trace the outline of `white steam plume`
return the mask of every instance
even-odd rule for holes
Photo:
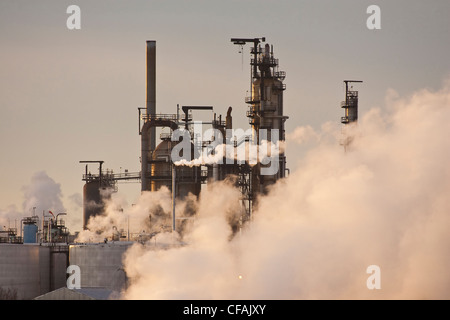
[[[6,230],[11,227],[17,227],[17,226],[22,215],[19,211],[16,205],[10,205],[5,208],[1,208],[0,211],[0,230]]]
[[[248,141],[244,142],[243,147],[236,147],[225,144],[220,144],[214,147],[213,152],[203,153],[197,158],[189,161],[185,159],[182,159],[173,163],[177,166],[187,166],[191,167],[196,166],[226,163],[228,160],[237,161],[240,163],[248,162],[248,164],[252,166],[260,162],[266,163],[272,158],[277,157],[285,151],[285,142],[281,140],[274,142],[263,140],[258,146],[252,144]]]
[[[322,137],[299,163],[299,168],[286,179],[276,184],[267,196],[260,198],[258,209],[250,226],[231,240],[226,214],[234,200],[238,198],[237,190],[225,183],[212,186],[207,194],[202,193],[199,205],[200,210],[192,233],[187,237],[189,245],[162,251],[150,251],[139,245],[132,246],[123,262],[131,284],[123,294],[126,299],[368,299],[450,299],[449,251],[450,235],[447,229],[450,222],[450,139],[450,83],[439,91],[422,90],[405,99],[389,99],[385,109],[372,109],[363,116],[356,127],[349,128],[354,138],[351,146],[345,153],[336,136],[341,132],[330,132],[332,138],[326,138],[324,131],[317,133]],[[379,265],[381,272],[381,290],[369,290],[365,284],[369,275],[365,272],[369,265]]]
[[[235,261],[233,260],[232,247],[229,241],[230,231],[227,219],[240,210],[239,200],[240,192],[227,181],[223,182],[211,183],[201,194],[197,210],[197,216],[191,233],[184,238],[190,245],[166,250],[146,250],[143,246],[135,244],[127,251],[125,259],[126,274],[134,281],[125,295],[128,299],[172,299],[216,298],[217,293],[228,286],[234,279]],[[150,265],[151,269],[145,270]]]
[[[18,221],[17,226],[19,228],[21,219],[26,216],[32,216],[34,212],[39,216],[41,216],[44,210],[47,215],[49,210],[50,210],[56,214],[59,213],[66,212],[65,208],[62,201],[62,196],[61,185],[53,179],[44,171],[38,171],[31,178],[30,184],[23,187],[22,189],[24,193],[24,200],[21,211],[15,205],[11,205],[4,209],[0,209],[0,222],[1,226],[6,226],[10,225],[14,226],[14,221]]]
[[[121,231],[126,233],[128,239],[128,233],[131,233],[130,240],[135,240],[137,235],[150,237],[151,236],[171,229],[172,196],[170,191],[167,187],[163,186],[158,191],[152,192],[147,191],[143,192],[134,205],[130,207],[123,196],[118,193],[114,193],[108,198],[104,199],[105,204],[104,213],[90,218],[87,225],[87,229],[80,232],[75,242],[102,242],[105,238],[110,240],[113,235]],[[177,199],[176,206],[176,216],[179,217],[189,216],[195,209],[196,196],[190,194],[183,200]]]
[[[45,211],[52,210],[56,212],[54,213],[64,212],[66,211],[61,199],[62,197],[61,185],[57,183],[44,171],[41,171],[36,173],[32,176],[30,185],[23,187],[25,200],[23,204],[23,208],[24,212],[32,212],[32,208],[35,207]],[[36,212],[36,214],[43,213],[41,212]]]

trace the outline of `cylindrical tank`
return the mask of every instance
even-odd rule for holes
[[[152,177],[150,190],[155,191],[159,190],[162,186],[166,186],[171,190],[171,163],[170,161],[171,157],[172,143],[169,139],[165,139],[157,146],[152,155],[151,172]]]
[[[105,205],[104,200],[110,198],[111,194],[111,189],[101,187],[100,179],[96,179],[85,183],[83,190],[83,229],[86,229],[90,218],[103,213]]]
[[[283,116],[283,91],[285,87],[282,81],[276,78],[268,77],[254,79],[252,86],[252,95],[254,103],[252,107],[252,114],[254,114],[252,121],[252,139],[255,144],[261,144],[264,139],[275,143],[279,140],[284,140],[284,123],[285,119]],[[254,193],[265,193],[268,186],[276,182],[276,180],[284,176],[285,165],[284,154],[280,153],[278,157],[279,160],[278,169],[275,174],[269,174],[261,175],[261,169],[269,167],[276,164],[259,164],[253,167],[252,182]],[[265,133],[260,131],[265,129]]]
[[[38,227],[35,223],[24,223],[23,230],[23,243],[37,243],[37,239]]]
[[[134,243],[130,242],[115,242],[113,243],[85,244],[81,245],[70,245],[69,250],[69,264],[79,266],[81,273],[80,277],[81,283],[81,287],[101,287],[108,288],[119,291],[126,285],[126,275],[123,266],[123,255],[128,248]]]
[[[0,287],[5,290],[9,289],[13,293],[17,294],[16,299],[31,299],[39,295],[46,293],[50,290],[50,247],[46,247],[35,244],[22,245],[16,244],[0,244]]]
[[[38,236],[38,227],[39,217],[37,216],[33,216],[29,217],[25,217],[22,221],[23,241],[23,243],[37,243],[38,241],[37,234]]]
[[[346,116],[348,120],[349,123],[358,121],[358,92],[354,91],[350,91],[352,92],[347,93],[347,101]]]
[[[100,188],[100,180],[94,180],[86,183],[83,188],[83,229],[86,229],[89,218],[96,215],[101,214],[104,208],[104,205],[101,197]]]
[[[172,148],[179,142],[174,142],[169,139],[164,139],[156,148],[152,155],[151,174],[152,178],[150,191],[158,191],[162,186],[166,186],[170,190],[172,190],[172,169],[171,156]],[[200,167],[196,166],[191,167],[185,166],[179,166],[176,173],[177,181],[176,197],[182,199],[191,193],[197,196],[200,194],[201,186],[201,176]],[[191,154],[193,155],[194,144],[192,144]]]

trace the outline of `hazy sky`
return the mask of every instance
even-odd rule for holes
[[[61,186],[63,201],[75,232],[81,225],[81,210],[72,203],[73,194],[82,194],[84,166],[78,160],[103,160],[105,169],[139,171],[140,140],[137,108],[145,106],[145,40],[157,40],[157,113],[176,113],[176,105],[213,105],[216,112],[225,115],[229,105],[233,107],[233,124],[237,127],[248,128],[244,98],[249,87],[249,46],[244,48],[243,64],[237,47],[230,42],[231,37],[266,37],[267,42],[274,45],[274,52],[280,63],[280,69],[286,71],[285,113],[290,117],[286,124],[287,133],[302,125],[317,127],[328,121],[338,122],[343,113],[339,102],[344,99],[343,79],[355,79],[365,81],[357,87],[360,92],[360,113],[383,104],[387,89],[393,89],[403,96],[422,88],[437,89],[450,74],[450,2],[446,0],[347,1],[324,0],[312,1],[237,0],[225,1],[119,1],[115,0],[75,1],[47,0],[43,1],[1,0],[0,5],[0,210],[15,204],[21,213],[24,197],[23,187],[30,184],[31,177],[37,172],[44,171]],[[366,27],[367,7],[376,3],[381,9],[381,30],[370,30]],[[66,9],[71,3],[81,7],[81,30],[68,30]],[[130,203],[139,195],[140,184],[118,185],[130,195]],[[294,169],[296,160],[295,150],[288,150],[288,166]]]

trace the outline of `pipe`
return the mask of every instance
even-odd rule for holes
[[[219,181],[219,165],[215,163],[213,165],[213,181]]]
[[[175,229],[175,223],[176,219],[175,214],[175,206],[176,188],[176,167],[173,163],[172,166],[172,230],[174,233]]]
[[[231,117],[232,108],[233,107],[229,106],[226,117],[226,129],[232,129],[232,115]]]
[[[147,46],[146,57],[146,70],[147,74],[146,91],[146,101],[147,115],[156,114],[156,41],[146,41]],[[151,128],[150,145],[150,150],[154,150],[156,146],[156,128]]]
[[[147,177],[148,173],[149,148],[149,132],[153,131],[151,125],[150,127],[150,122],[146,122],[143,126],[141,134],[141,191],[144,191],[149,190]]]
[[[156,114],[156,41],[146,41],[147,48],[146,53],[146,108],[147,120],[149,115]],[[151,125],[148,122],[143,125],[141,132],[141,190],[144,191],[149,190],[147,177],[148,173],[148,161],[149,157],[156,147],[156,127]]]
[[[56,216],[56,224],[57,226],[58,216],[61,215],[67,215],[67,213],[58,213]]]

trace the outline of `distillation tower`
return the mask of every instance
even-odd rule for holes
[[[345,112],[345,115],[341,117],[341,122],[344,126],[342,133],[344,137],[340,144],[344,146],[344,150],[347,151],[347,150],[353,139],[353,138],[347,131],[347,126],[352,126],[356,124],[358,119],[358,91],[353,89],[352,84],[349,89],[349,83],[361,83],[364,81],[356,80],[344,80],[345,86],[345,100],[341,102],[341,108],[343,108]]]
[[[260,147],[261,142],[265,140],[274,144],[278,143],[279,151],[276,156],[277,162],[273,170],[269,170],[268,165],[261,162],[254,166],[252,171],[252,186],[253,200],[259,194],[263,194],[267,192],[270,185],[275,183],[279,178],[284,178],[287,170],[286,165],[286,159],[283,148],[283,143],[285,140],[285,122],[288,118],[283,111],[283,93],[287,86],[283,82],[287,73],[278,69],[279,61],[274,57],[273,50],[273,46],[266,43],[261,47],[261,43],[265,41],[264,37],[262,38],[232,38],[231,40],[234,44],[242,46],[247,43],[252,43],[253,45],[250,50],[252,56],[250,64],[252,68],[251,85],[251,95],[245,98],[245,102],[250,105],[247,114],[252,131],[252,142]]]

